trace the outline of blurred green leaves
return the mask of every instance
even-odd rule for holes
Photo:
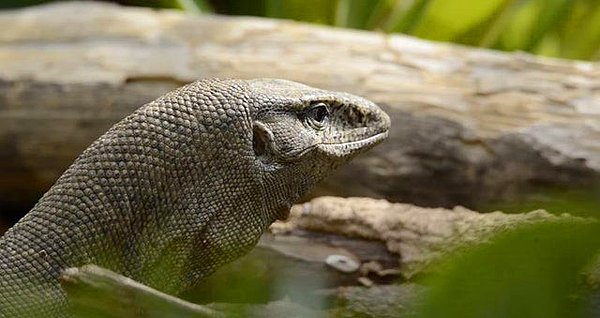
[[[431,1],[427,11],[423,13],[418,24],[413,33],[417,36],[434,40],[449,41],[456,39],[474,29],[485,27],[485,22],[491,19],[497,11],[511,1],[503,0],[489,0],[487,1]]]
[[[430,287],[430,291],[417,310],[419,318],[439,317],[454,318],[484,317],[488,318],[521,317],[533,318],[590,317],[590,288],[584,274],[592,265],[598,266],[597,259],[600,243],[600,226],[598,222],[584,221],[570,221],[568,222],[543,222],[525,226],[499,234],[489,242],[473,247],[466,248],[453,257],[449,258],[437,268],[438,274],[428,278],[426,282]]]
[[[584,186],[578,186],[572,185],[568,187],[560,186],[540,186],[534,189],[528,189],[519,194],[515,197],[502,198],[494,202],[484,202],[474,207],[478,211],[485,212],[498,211],[502,211],[506,213],[522,213],[539,209],[543,209],[553,214],[557,214],[568,213],[576,216],[600,218],[600,181],[595,182]]]
[[[321,1],[309,0],[305,1],[293,0],[263,0],[262,11],[248,12],[255,15],[296,20],[346,27],[412,35],[431,40],[452,42],[475,46],[486,47],[510,51],[519,50],[549,56],[582,59],[600,59],[600,1],[592,0],[489,0],[483,1],[461,0],[331,0]],[[260,8],[260,1],[228,1],[228,6],[222,6],[218,11],[222,13],[236,12],[243,15],[239,8],[249,7],[254,3]]]
[[[265,16],[275,18],[292,19],[302,21],[331,25],[334,21],[335,6],[337,1],[333,0],[289,0],[285,1],[279,0],[267,0]]]

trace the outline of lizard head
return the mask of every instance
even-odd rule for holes
[[[264,171],[271,193],[284,184],[286,195],[281,195],[294,201],[307,192],[312,185],[319,181],[337,167],[346,162],[358,154],[371,148],[387,137],[391,119],[377,105],[363,98],[349,94],[317,89],[291,81],[268,79],[250,80],[249,85],[256,99],[255,113],[253,117],[253,146],[254,152]],[[282,205],[292,205],[292,201]]]

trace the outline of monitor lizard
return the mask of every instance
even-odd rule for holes
[[[274,79],[234,80],[199,80],[175,90],[143,106],[116,124],[83,152],[33,208],[0,239],[0,317],[69,317],[68,301],[59,283],[61,272],[67,268],[95,264],[122,274],[161,291],[175,295],[189,288],[224,264],[248,252],[272,222],[285,218],[292,204],[305,194],[311,187],[337,167],[386,138],[390,124],[390,118],[372,102],[350,94],[317,89],[290,81]]]

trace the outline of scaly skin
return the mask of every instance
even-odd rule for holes
[[[269,79],[253,80],[208,80],[195,82],[169,93],[139,109],[118,123],[86,149],[29,213],[0,239],[0,317],[68,317],[68,302],[58,280],[62,270],[94,263],[167,293],[177,294],[190,287],[222,265],[244,254],[254,246],[262,233],[276,219],[285,217],[294,202],[331,171],[357,154],[385,139],[390,124],[388,116],[371,102],[352,95],[321,90],[288,81]]]

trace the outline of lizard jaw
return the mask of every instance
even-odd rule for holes
[[[369,137],[359,140],[347,142],[337,143],[324,143],[317,145],[320,150],[330,155],[334,155],[337,157],[343,157],[352,154],[356,153],[358,150],[363,151],[367,150],[386,139],[388,136],[388,130]]]

